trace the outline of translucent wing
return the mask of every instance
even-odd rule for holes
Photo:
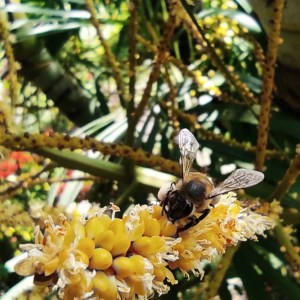
[[[181,155],[182,171],[182,177],[184,181],[187,176],[188,176],[190,169],[195,158],[197,152],[199,148],[199,144],[193,134],[187,129],[182,129],[179,134],[178,139],[179,147]]]
[[[264,174],[260,172],[252,170],[242,169],[236,169],[231,175],[215,188],[214,188],[212,192],[210,193],[209,198],[211,198],[224,193],[238,189],[245,188],[255,185],[262,181],[264,178]]]

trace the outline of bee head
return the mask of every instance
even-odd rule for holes
[[[172,222],[174,222],[180,219],[188,216],[192,213],[193,209],[193,204],[184,197],[181,195],[180,191],[176,190],[174,190],[169,194],[168,198],[168,202],[166,206],[166,212],[168,219]]]

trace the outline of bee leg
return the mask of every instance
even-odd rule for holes
[[[178,229],[178,232],[181,232],[186,230],[190,228],[195,226],[196,225],[208,215],[210,211],[210,209],[204,209],[202,212],[201,216],[197,217],[199,218],[194,217],[183,227]]]

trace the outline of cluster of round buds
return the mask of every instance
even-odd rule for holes
[[[272,222],[266,217],[244,208],[236,200],[233,193],[221,197],[221,200],[203,221],[186,231],[178,232],[178,226],[181,227],[184,220],[174,224],[168,221],[167,217],[162,214],[162,208],[158,205],[146,206],[135,205],[121,218],[117,218],[115,214],[118,209],[114,204],[110,209],[104,208],[86,220],[77,220],[67,221],[66,217],[61,216],[59,224],[55,225],[49,216],[44,233],[37,228],[35,232],[35,244],[22,245],[22,249],[28,252],[28,257],[18,263],[15,267],[17,273],[24,276],[34,275],[34,282],[39,285],[49,286],[54,290],[58,290],[59,297],[63,299],[124,299],[147,298],[156,293],[160,295],[168,292],[170,286],[177,283],[173,274],[173,270],[180,270],[186,274],[191,271],[198,276],[203,273],[202,266],[203,262],[212,260],[216,256],[224,253],[227,247],[233,245],[242,240],[255,239],[257,234],[261,234],[272,227]]]

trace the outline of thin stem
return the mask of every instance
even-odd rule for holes
[[[116,199],[115,203],[117,206],[121,206],[124,202],[125,201],[131,196],[138,187],[139,186],[139,182],[137,180],[133,180],[123,193]]]
[[[34,134],[24,133],[24,135],[18,135],[7,133],[3,133],[0,137],[0,144],[10,149],[38,151],[48,152],[52,150],[44,148],[58,148],[59,150],[68,149],[74,150],[78,149],[98,151],[106,155],[111,155],[132,160],[138,163],[145,164],[149,166],[178,176],[181,172],[181,169],[178,163],[144,151],[141,149],[133,148],[127,145],[113,144],[100,142],[95,139],[88,137],[84,138],[74,137],[67,135],[53,134],[49,136],[46,136],[42,134]],[[63,151],[56,151],[55,155],[59,156],[66,161],[71,160],[79,154],[76,153],[66,153]],[[87,159],[83,155],[79,155],[76,163],[79,165],[83,164],[84,166],[83,158]],[[98,172],[95,163],[90,166],[94,172]],[[49,157],[50,153],[46,153],[46,156]],[[128,174],[123,175],[128,179]],[[106,171],[110,171],[109,166]],[[69,166],[72,168],[73,164]]]
[[[9,23],[8,23],[6,14],[4,11],[0,11],[0,39],[4,41],[4,48],[5,54],[7,58],[8,63],[9,89],[9,94],[11,99],[11,103],[13,107],[14,106],[18,103],[20,86],[17,75],[18,65],[15,60],[15,59],[11,42],[10,38],[9,27]]]
[[[256,153],[256,147],[252,146],[247,142],[240,142],[232,138],[230,139],[225,137],[221,134],[217,134],[204,128],[199,124],[194,116],[183,112],[178,109],[172,107],[168,107],[165,102],[159,102],[160,105],[165,108],[171,110],[173,114],[177,115],[180,120],[185,123],[191,128],[197,131],[204,139],[216,141],[229,146],[239,148],[249,152]],[[279,152],[275,150],[266,150],[267,156],[268,157],[284,159],[284,156]]]
[[[219,57],[214,48],[206,37],[204,31],[197,21],[195,17],[189,8],[188,4],[186,0],[178,0],[181,4],[189,18],[190,19],[186,18],[183,20],[196,36],[195,36],[200,44],[202,44],[205,46],[212,61],[222,74],[227,78],[230,83],[235,89],[241,98],[246,103],[251,104],[254,100],[243,93],[239,84],[238,85],[239,80],[237,80],[237,76],[230,72],[226,66],[223,62]],[[193,30],[194,27],[197,30]]]
[[[134,128],[132,122],[132,115],[134,108],[135,91],[136,73],[136,39],[138,24],[137,25],[138,20],[137,16],[138,10],[139,0],[130,0],[129,5],[129,9],[131,13],[130,17],[129,28],[130,28],[129,33],[129,97],[127,105],[127,116],[128,122],[127,141],[126,141],[129,146],[133,146],[134,136]]]
[[[150,96],[153,85],[156,82],[160,75],[160,70],[161,66],[166,60],[168,56],[168,50],[169,46],[175,27],[177,26],[176,21],[176,15],[170,14],[169,18],[165,26],[163,36],[161,41],[158,47],[158,51],[145,89],[141,100],[135,111],[132,122],[134,127],[136,126],[146,107],[149,101]]]
[[[281,246],[281,252],[282,250],[285,254],[286,252],[286,257],[290,263],[290,264],[295,272],[299,272],[300,270],[300,258],[299,254],[296,249],[291,242],[291,238],[285,231],[284,227],[279,223],[278,222],[273,231],[275,238],[276,238]]]
[[[88,10],[91,14],[91,22],[92,24],[95,28],[99,39],[104,49],[105,53],[108,63],[112,70],[113,76],[115,79],[121,104],[124,108],[126,106],[125,99],[125,91],[122,79],[119,63],[114,55],[111,50],[111,49],[107,43],[102,33],[102,27],[97,18],[97,14],[95,6],[93,0],[86,0],[86,5]]]
[[[168,98],[167,101],[168,113],[168,117],[174,129],[174,133],[172,133],[177,135],[179,132],[179,125],[178,118],[176,114],[174,114],[172,109],[178,109],[178,105],[176,101],[177,92],[177,88],[176,87],[172,82],[169,72],[169,67],[166,63],[164,66],[165,72],[165,79],[168,85],[170,91],[169,92]]]
[[[296,149],[297,153],[294,159],[292,160],[290,165],[281,181],[277,184],[275,189],[273,193],[270,195],[269,199],[271,200],[275,199],[279,201],[281,200],[294,184],[296,180],[300,173],[300,149]]]
[[[39,178],[40,174],[36,174],[34,177],[32,176],[27,177],[27,178],[20,181],[16,184],[12,186],[7,187],[5,190],[0,190],[0,197],[2,198],[14,195],[16,193],[21,189],[27,189],[33,186],[38,185],[45,183],[51,184],[56,183],[78,182],[79,181],[97,181],[98,179],[97,177],[91,176],[87,176],[75,178]]]
[[[272,100],[272,94],[274,86],[274,79],[276,62],[278,46],[282,43],[280,36],[281,24],[285,0],[274,0],[272,6],[272,10],[270,31],[268,41],[268,46],[266,56],[266,61],[264,66],[263,79],[263,83],[261,99],[261,109],[259,117],[258,137],[257,142],[257,147],[256,160],[255,165],[257,170],[263,170],[266,154],[270,116],[270,111]]]
[[[217,268],[208,276],[207,277],[206,281],[209,281],[209,285],[208,283],[207,288],[204,292],[204,296],[203,299],[207,299],[207,300],[211,299],[217,295],[220,287],[226,274],[226,273],[230,266],[232,262],[232,260],[239,247],[239,243],[237,246],[233,246],[227,249],[225,253],[222,257],[218,264]]]

